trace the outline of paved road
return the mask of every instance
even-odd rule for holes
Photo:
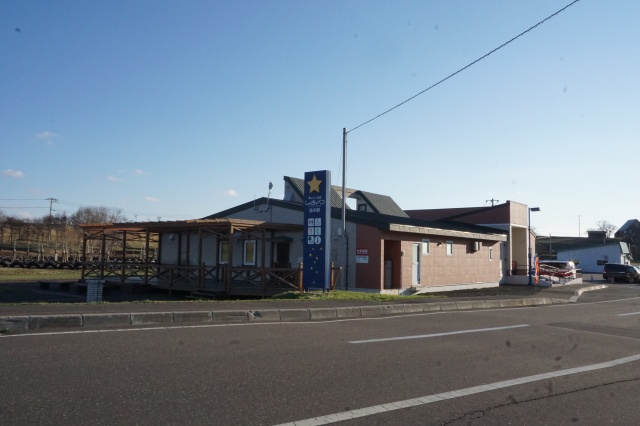
[[[282,309],[321,307],[353,306],[354,301],[329,301],[325,300],[317,301],[312,300],[300,301],[281,300],[207,301],[189,301],[191,302],[162,300],[158,303],[147,303],[139,301],[128,303],[96,303],[92,304],[80,303],[85,299],[73,295],[76,303],[51,303],[37,304],[32,301],[28,303],[0,303],[0,316],[25,315],[81,314],[88,313],[156,312],[161,311],[175,312],[180,311],[233,310]],[[484,300],[507,299],[530,297],[543,297],[556,298],[568,300],[579,289],[608,284],[604,280],[584,281],[584,284],[553,287],[503,286],[496,288],[450,292],[430,295],[439,297],[432,297],[405,299],[400,299],[395,303],[439,303],[448,300],[476,300],[480,298]],[[31,289],[36,298],[48,296],[60,302],[64,296],[70,297],[68,292]],[[381,303],[368,301],[358,301],[357,305],[372,305]],[[640,294],[640,285],[633,284],[638,291]],[[17,284],[18,288],[23,284]]]
[[[90,332],[17,334],[0,337],[0,353],[5,361],[0,367],[0,424],[41,424],[195,424],[240,425],[316,424],[333,419],[349,425],[395,424],[410,425],[583,424],[634,424],[640,413],[637,397],[640,386],[640,300],[637,286],[611,286],[590,301],[581,298],[580,303],[526,308],[447,312],[327,322],[216,325]]]

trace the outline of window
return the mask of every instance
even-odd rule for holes
[[[423,239],[422,242],[422,255],[429,255],[430,253],[430,240],[427,239]]]
[[[493,260],[493,248],[489,248],[489,259],[492,260]]]
[[[229,263],[229,245],[228,241],[221,241],[219,245],[219,263],[223,264],[228,263]]]
[[[358,207],[358,211],[367,211],[367,205],[365,204],[359,204]]]
[[[451,241],[447,241],[446,244],[446,252],[447,256],[449,256],[453,255],[453,242]]]
[[[256,265],[256,240],[244,240],[243,263],[243,265]]]

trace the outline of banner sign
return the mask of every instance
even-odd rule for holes
[[[356,263],[369,263],[368,248],[356,248],[356,257],[355,259]]]
[[[303,286],[305,290],[316,289],[327,290],[330,286],[330,261],[331,251],[330,247],[331,233],[331,180],[330,171],[324,171],[306,172],[304,182],[304,221],[305,229],[304,233],[303,268]]]

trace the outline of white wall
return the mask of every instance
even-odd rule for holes
[[[178,233],[164,233],[160,235],[160,245],[161,249],[159,262],[162,264],[178,264]]]
[[[234,213],[226,217],[236,219],[253,220],[280,223],[286,223],[303,224],[304,214],[302,211],[293,210],[271,205],[267,206],[266,204],[257,204],[256,206],[245,210]]]
[[[613,244],[562,251],[558,251],[557,256],[557,260],[568,260],[579,261],[578,267],[584,273],[602,273],[603,266],[597,264],[599,259],[611,263],[627,263],[623,254],[619,243]]]

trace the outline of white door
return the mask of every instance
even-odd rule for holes
[[[413,243],[412,248],[412,285],[420,285],[420,243]]]

